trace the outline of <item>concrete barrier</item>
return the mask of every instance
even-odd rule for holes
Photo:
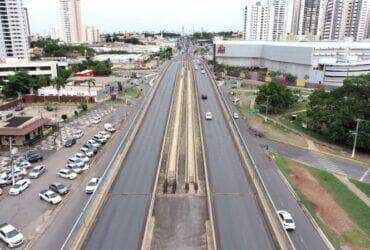
[[[121,168],[121,164],[126,156],[129,149],[132,144],[137,133],[146,115],[148,109],[151,103],[160,83],[170,64],[168,62],[164,67],[162,73],[158,79],[158,81],[154,88],[146,99],[148,99],[143,104],[141,111],[138,112],[131,125],[132,129],[127,132],[116,153],[103,175],[105,177],[99,186],[98,190],[91,197],[73,227],[61,249],[81,249],[87,236],[94,224],[96,219],[104,204],[108,196],[109,191],[117,175]],[[125,138],[128,138],[125,145]]]

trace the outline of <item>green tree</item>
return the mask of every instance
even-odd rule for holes
[[[323,136],[329,140],[344,145],[352,146],[354,142],[354,133],[356,126],[356,119],[361,119],[359,130],[358,143],[358,148],[370,152],[370,74],[361,76],[350,78],[345,80],[342,87],[337,88],[329,92],[322,90],[317,90],[310,96],[307,113],[309,130],[310,129]]]
[[[60,73],[60,76],[66,81],[67,81],[69,77],[73,74],[73,70],[71,69],[62,69]]]
[[[97,76],[109,76],[112,72],[110,62],[106,61],[102,61],[104,62],[98,62],[95,67],[94,70],[94,75]]]
[[[88,88],[89,98],[90,100],[91,94],[91,86],[95,86],[96,84],[95,79],[91,78],[92,79],[88,79],[87,82]]]
[[[4,82],[3,88],[2,91],[3,95],[8,98],[13,98],[18,96],[18,93],[22,94],[29,94],[31,90],[35,85],[35,81],[28,73],[24,71],[19,71],[21,72],[16,72],[15,75],[11,76],[8,81],[9,82]]]
[[[53,87],[57,89],[58,95],[58,101],[60,104],[61,100],[60,95],[60,91],[66,84],[65,80],[61,77],[57,77],[53,79],[52,82]]]
[[[265,110],[267,103],[268,105],[268,112],[276,114],[277,113],[281,113],[285,111],[292,106],[297,103],[298,99],[290,89],[285,86],[275,82],[272,82],[267,85],[263,85],[259,87],[259,91],[256,99],[256,103],[260,109]]]

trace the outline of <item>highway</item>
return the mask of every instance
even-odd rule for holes
[[[288,233],[296,249],[313,249],[317,250],[322,249],[328,249],[328,248],[308,217],[295,199],[291,192],[279,173],[276,165],[270,160],[262,146],[265,143],[262,143],[245,127],[243,119],[237,119],[236,123],[246,143],[260,172],[270,194],[275,205],[278,210],[288,210],[292,215],[296,224],[296,230]],[[238,112],[231,102],[227,100],[227,103],[232,112]]]
[[[199,69],[196,73],[197,84],[199,95],[204,94],[208,95],[208,100],[200,100],[200,104],[203,126],[205,147],[207,154],[211,195],[213,202],[216,236],[219,249],[231,250],[234,249],[275,249],[261,212],[259,209],[246,173],[230,132],[210,81],[205,74],[201,74]],[[205,121],[204,116],[207,111],[212,112],[213,117],[213,121]]]
[[[139,249],[141,244],[141,240],[146,220],[146,215],[150,200],[159,159],[160,151],[171,100],[175,79],[180,63],[174,60],[170,65],[161,82],[139,130],[117,177],[113,185],[108,198],[85,244],[85,249],[115,249],[126,250]]]

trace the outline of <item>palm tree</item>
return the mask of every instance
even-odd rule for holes
[[[91,86],[95,86],[96,84],[95,79],[93,78],[91,78],[86,81],[86,82],[88,86],[88,90],[89,96],[88,100],[90,100],[91,96]]]
[[[60,91],[66,84],[65,80],[61,77],[57,77],[52,80],[52,86],[57,89],[58,95],[58,99],[59,103],[61,102],[60,95]]]

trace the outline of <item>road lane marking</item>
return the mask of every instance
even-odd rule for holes
[[[370,170],[370,168],[368,168],[368,169],[363,175],[360,179],[360,181],[363,181],[369,172]]]

